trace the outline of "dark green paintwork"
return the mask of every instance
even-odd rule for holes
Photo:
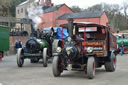
[[[9,27],[4,26],[0,26],[0,51],[5,51],[9,50]]]
[[[117,44],[120,45],[123,40],[124,44],[124,45],[128,45],[128,38],[118,38],[117,40]]]
[[[43,55],[39,53],[33,54],[27,53],[23,53],[25,54],[23,55],[27,57],[28,56],[41,56]]]
[[[46,40],[42,40],[40,41],[44,44],[40,46],[42,47],[40,47],[41,49],[49,47],[48,46],[48,42]]]

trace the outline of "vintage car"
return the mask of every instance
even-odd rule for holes
[[[49,58],[52,57],[52,43],[56,34],[56,31],[55,33],[53,28],[52,28],[47,32],[41,32],[38,34],[39,33],[35,31],[33,27],[32,25],[32,28],[33,30],[31,36],[27,41],[25,44],[26,45],[22,48],[19,48],[17,54],[17,63],[18,67],[22,67],[24,63],[25,58],[26,59],[30,59],[31,64],[32,63],[37,63],[41,58],[43,61],[43,66],[46,67],[47,67],[48,61]]]
[[[86,22],[73,23],[73,20],[69,20],[69,22],[70,23],[61,25],[61,27],[67,28],[69,33],[69,37],[61,42],[61,45],[56,48],[56,52],[53,53],[54,58],[53,59],[52,67],[53,75],[56,77],[60,76],[63,71],[66,70],[74,70],[81,71],[81,70],[87,73],[87,77],[90,79],[93,79],[95,75],[95,68],[97,67],[101,67],[103,64],[105,67],[106,71],[114,72],[116,68],[116,60],[117,50],[116,37],[112,35],[112,34],[109,28],[105,26],[93,23],[84,23]]]
[[[4,52],[9,50],[9,45],[10,47],[9,42],[9,27],[0,25],[0,62],[4,56]]]
[[[121,42],[123,42],[124,46],[122,47],[124,48],[123,52],[124,54],[128,54],[128,36],[127,38],[128,34],[128,33],[114,33],[115,37],[116,35],[117,41],[117,52],[120,53],[121,46]]]

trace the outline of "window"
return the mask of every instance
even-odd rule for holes
[[[86,28],[79,28],[79,32],[84,32],[84,29],[85,29],[85,32],[96,32],[97,31],[97,27],[86,27]]]
[[[23,7],[21,10],[21,13],[23,13]]]
[[[17,10],[18,15],[19,14],[19,10]]]

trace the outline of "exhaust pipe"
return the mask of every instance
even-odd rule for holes
[[[31,35],[29,36],[33,37],[37,37],[37,32],[34,27],[34,22],[32,22],[31,27]]]
[[[68,19],[68,28],[69,36],[73,36],[73,18],[69,18],[71,19]]]

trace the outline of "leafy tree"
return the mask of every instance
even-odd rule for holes
[[[103,9],[102,10],[102,5],[100,4],[98,4],[91,7],[87,7],[89,8],[85,10],[88,11],[92,11],[93,12],[98,11],[102,11]]]
[[[123,3],[123,8],[122,6],[125,17],[127,17],[128,13],[127,15],[128,8],[128,4],[127,0],[124,0]]]
[[[111,27],[117,29],[124,30],[122,29],[127,29],[128,27],[128,20],[126,15],[127,15],[127,12],[125,8],[126,14],[124,13],[120,12],[122,11],[122,7],[117,4],[112,4],[100,3],[102,4],[98,4],[93,6],[86,9],[84,10],[87,11],[93,11],[91,12],[100,11],[105,11],[108,17],[109,21],[110,28]],[[125,16],[123,15],[125,14]]]
[[[14,18],[15,14],[15,9],[17,5],[24,1],[27,1],[25,0],[0,0],[0,7],[1,11],[0,12],[1,12],[0,16],[6,16],[4,17],[9,16],[13,16]]]

